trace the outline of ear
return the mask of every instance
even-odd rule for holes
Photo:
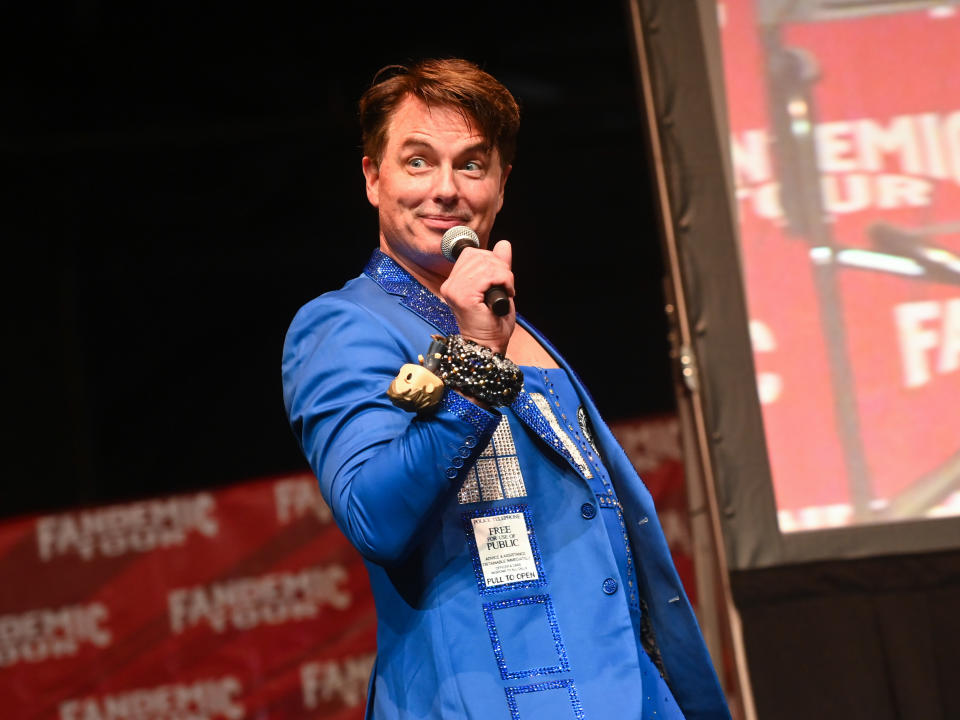
[[[366,183],[366,191],[368,200],[373,207],[379,208],[379,168],[375,161],[367,156],[362,157],[362,168]]]
[[[497,212],[499,212],[503,204],[506,181],[512,170],[512,165],[508,165],[503,168],[502,175],[499,186],[499,192],[497,208]]]

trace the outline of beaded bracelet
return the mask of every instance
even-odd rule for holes
[[[459,335],[451,335],[442,340],[446,347],[441,351],[436,373],[448,387],[458,390],[463,394],[493,406],[510,405],[523,387],[523,373],[515,363],[487,347],[466,339]]]

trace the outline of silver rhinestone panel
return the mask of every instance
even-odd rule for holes
[[[461,487],[458,493],[458,500],[459,504],[466,504],[480,502],[480,495],[476,473],[472,471],[468,471]]]
[[[506,428],[504,432],[499,429],[494,433],[491,444],[492,448],[488,445],[488,447],[481,456],[488,454],[491,456],[516,456],[517,452],[514,443],[512,433],[509,427],[509,423],[505,420],[501,425]]]
[[[475,472],[479,479],[481,499],[486,501],[503,499],[504,495],[501,487],[496,459],[480,459],[475,469]]]
[[[504,458],[500,463],[500,473],[504,496],[508,498],[521,497],[525,497],[527,493],[518,460],[515,456]]]
[[[521,497],[525,497],[527,493],[518,458],[508,417],[503,416],[490,441],[481,453],[474,466],[467,471],[458,495],[458,503],[464,504]]]
[[[529,396],[546,419],[554,433],[559,439],[576,466],[584,477],[588,479],[593,477],[592,473],[576,445],[565,430],[560,424],[548,400],[540,393],[530,393]]]

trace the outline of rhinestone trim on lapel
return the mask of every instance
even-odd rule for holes
[[[438,329],[445,335],[459,334],[459,328],[454,315],[446,304],[423,286],[395,261],[378,249],[373,254],[363,272],[389,294],[403,296],[402,304]]]

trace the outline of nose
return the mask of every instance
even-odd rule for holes
[[[438,170],[435,176],[435,181],[433,191],[434,199],[438,204],[447,205],[453,204],[457,201],[459,193],[455,171],[452,166],[446,165],[442,165]]]

